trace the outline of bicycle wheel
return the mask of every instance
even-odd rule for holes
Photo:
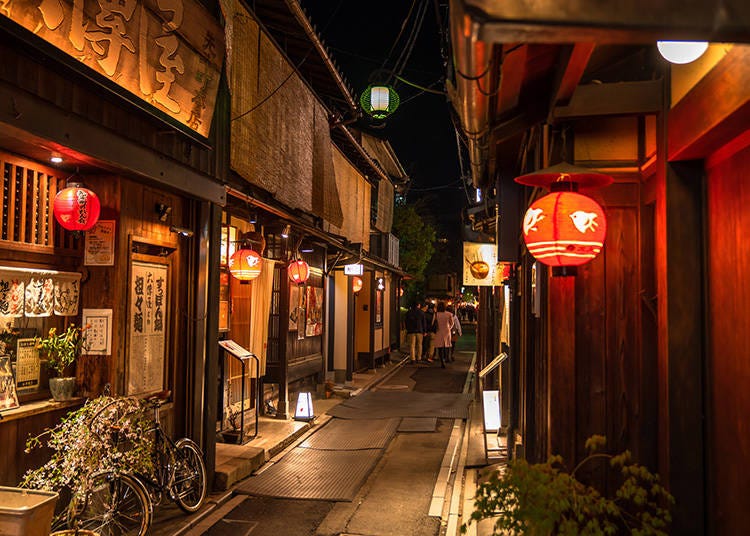
[[[191,439],[183,438],[176,442],[175,465],[175,476],[171,490],[173,499],[180,508],[187,513],[196,512],[202,504],[206,494],[206,473],[201,450]]]
[[[91,530],[102,536],[141,536],[146,534],[151,524],[152,514],[151,503],[144,485],[137,479],[128,475],[105,472],[94,476],[84,497],[80,500],[72,500],[68,513],[68,523],[71,528]]]

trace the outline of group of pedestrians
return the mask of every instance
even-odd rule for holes
[[[440,360],[441,367],[445,368],[446,363],[454,360],[454,348],[457,338],[462,334],[461,325],[451,306],[446,306],[445,302],[437,302],[437,309],[434,304],[414,302],[405,317],[405,325],[410,351],[410,360],[412,364],[420,361],[433,362],[436,353]]]

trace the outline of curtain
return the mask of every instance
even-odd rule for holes
[[[260,274],[253,282],[251,304],[250,349],[259,359],[260,363],[260,376],[265,375],[268,332],[268,327],[272,296],[275,267],[275,261],[268,259],[263,259],[263,266]],[[250,377],[257,377],[254,365],[250,366]]]

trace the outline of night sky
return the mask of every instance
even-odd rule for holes
[[[370,128],[374,134],[382,135],[390,141],[412,181],[407,199],[411,204],[421,198],[434,212],[439,237],[445,236],[454,241],[460,238],[460,213],[468,198],[461,183],[456,137],[450,114],[450,105],[446,96],[427,93],[398,81],[394,86],[401,99],[401,106],[383,123],[365,119],[359,124]],[[301,0],[302,4],[357,98],[370,82],[370,77],[385,65],[386,69],[393,69],[407,42],[415,18],[414,13],[394,49],[394,44],[413,3],[406,0],[392,0],[370,3],[339,0]],[[434,4],[428,0],[416,0],[414,9],[427,2],[422,26],[401,76],[418,85],[444,91],[445,68]]]

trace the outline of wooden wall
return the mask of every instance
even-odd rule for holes
[[[615,184],[592,194],[605,208],[608,228],[605,249],[595,260],[579,268],[576,278],[551,277],[547,280],[549,308],[547,315],[548,355],[544,355],[534,339],[540,337],[531,314],[531,289],[526,285],[526,330],[534,336],[526,343],[526,353],[549,362],[522,363],[525,388],[539,393],[541,389],[548,389],[549,400],[524,398],[526,418],[533,423],[546,416],[546,437],[534,438],[547,446],[545,454],[560,453],[570,468],[585,456],[584,441],[593,434],[606,435],[609,451],[631,450],[636,458],[654,448],[652,438],[643,438],[643,422],[655,423],[655,414],[644,414],[643,397],[656,397],[656,393],[642,393],[644,366],[642,362],[640,328],[640,181],[635,177],[620,177]],[[603,471],[591,466],[587,478],[604,483]],[[548,370],[547,385],[539,385],[535,373]],[[544,430],[543,423],[535,422],[536,431]],[[537,406],[540,402],[548,408],[548,413]],[[542,455],[538,446],[531,454]]]
[[[750,358],[747,351],[750,346],[750,286],[747,281],[750,264],[750,244],[745,231],[750,228],[750,187],[747,181],[747,171],[750,167],[750,148],[746,147],[735,155],[707,169],[707,263],[708,294],[707,307],[708,343],[707,347],[708,379],[707,438],[708,464],[709,522],[714,534],[743,534],[750,526],[750,511],[746,505],[750,494],[750,481],[747,468],[750,463],[750,435],[747,428],[750,417]]]

